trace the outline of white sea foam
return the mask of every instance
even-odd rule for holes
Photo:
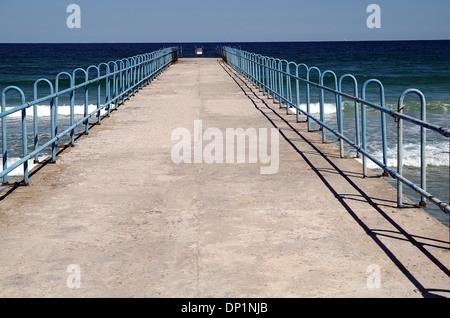
[[[24,175],[23,166],[23,164],[13,170],[9,173],[8,172],[8,176],[15,177],[19,177]],[[9,167],[21,159],[19,158],[8,158],[7,161],[7,166]],[[28,170],[31,171],[37,164],[34,163],[34,159],[30,159],[29,161],[28,159]],[[3,171],[3,168],[1,164],[0,167],[0,172]],[[39,157],[40,161],[41,160],[45,159],[45,157]]]
[[[449,166],[450,162],[449,157],[449,146],[447,142],[440,142],[442,143],[427,144],[426,149],[426,160],[427,166],[433,166],[442,167]],[[407,143],[404,145],[403,160],[403,165],[411,167],[420,168],[421,164],[420,145],[411,143]],[[387,150],[387,165],[392,168],[397,168],[397,149],[389,147]],[[371,152],[378,160],[382,161],[382,152],[381,148]],[[370,169],[376,169],[380,167],[369,159],[367,161],[367,167]],[[357,158],[356,161],[362,162],[362,158]]]
[[[336,105],[332,103],[324,103],[324,114],[334,114],[337,112],[336,109]],[[320,114],[320,103],[310,103],[310,114]],[[306,112],[307,108],[307,106],[305,102],[304,104],[300,104],[300,109]],[[297,108],[291,107],[290,108],[291,113],[295,113],[296,109]]]
[[[37,105],[37,117],[50,117],[50,106],[46,105]],[[70,105],[60,105],[57,112],[59,116],[70,116]],[[74,105],[74,115],[84,115],[85,107],[84,105]],[[23,112],[19,111],[6,116],[9,118],[21,118]],[[26,115],[31,117],[34,116],[34,111],[33,107],[26,108]],[[88,112],[90,113],[96,110],[97,106],[92,104],[88,105]],[[103,115],[108,111],[105,109],[101,109],[101,115]],[[13,108],[11,107],[6,107],[7,111]],[[111,107],[114,108],[113,104]]]

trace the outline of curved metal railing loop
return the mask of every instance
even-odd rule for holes
[[[292,87],[292,79],[291,75],[295,75],[298,76],[297,71],[297,63],[293,62],[288,62],[286,66],[286,73],[290,75],[286,75],[286,97],[288,101],[288,103],[286,103],[286,114],[290,115],[290,108],[289,104],[293,104]],[[295,66],[294,67],[295,72],[291,74],[291,65]],[[296,92],[298,96],[298,89]]]
[[[296,76],[295,80],[296,84],[296,103],[298,107],[296,110],[296,120],[298,124],[300,121],[300,109],[301,105],[300,92],[300,83],[299,78],[300,74],[299,69],[301,68],[305,68],[306,73],[308,71],[308,67],[306,64],[302,63],[299,64],[298,63],[295,72]]]
[[[1,102],[2,120],[2,150],[3,170],[1,173],[3,180],[3,185],[8,185],[8,173],[16,168],[22,164],[23,164],[24,178],[23,184],[27,185],[29,181],[28,166],[28,153],[27,136],[26,113],[26,109],[30,106],[26,104],[24,92],[20,88],[16,86],[7,86],[2,92]],[[6,115],[17,111],[21,111],[22,144],[23,158],[13,164],[9,168],[7,163],[8,159],[7,129],[7,120]],[[18,93],[21,102],[21,106],[10,109],[8,113],[6,109],[7,102],[6,99],[8,92],[14,92]]]
[[[334,89],[337,90],[338,88],[338,81],[337,76],[334,72],[330,70],[326,70],[326,71],[322,73],[320,77],[320,81],[319,85],[323,87],[325,86],[324,84],[324,80],[325,76],[329,74],[333,77],[334,83]],[[325,100],[324,91],[325,90],[321,89],[320,96],[320,120],[321,122],[325,122],[325,108],[324,110]],[[334,93],[335,99],[335,105],[337,117],[337,124],[339,127],[340,115],[341,115],[339,111],[340,108],[338,96]],[[325,134],[325,130],[322,130],[322,142],[325,143],[326,141]]]
[[[57,138],[59,127],[58,121],[59,101],[59,96],[65,95],[65,92],[60,91],[59,84],[60,86],[60,78],[65,77],[70,81],[69,88],[63,91],[69,90],[70,100],[69,104],[70,110],[69,109],[70,115],[71,126],[72,125],[74,116],[74,89],[73,91],[74,83],[72,74],[65,72],[61,72],[56,75],[55,82],[55,92],[56,96],[54,100],[54,105],[53,109],[50,109],[50,117],[53,124],[51,131],[52,139]],[[52,145],[52,162],[56,162],[56,148],[58,145],[56,141]]]
[[[33,107],[33,119],[34,123],[33,128],[34,137],[33,135],[34,151],[36,151],[37,150],[39,145],[38,122],[38,109],[39,105],[36,103]],[[33,96],[35,101],[38,100],[38,87],[39,83],[43,82],[47,84],[49,89],[49,94],[47,95],[53,95],[55,90],[52,82],[49,80],[45,78],[41,78],[41,79],[36,80],[33,87]],[[49,111],[51,112],[53,111],[54,103],[54,99],[53,97],[50,101]],[[34,159],[34,163],[38,163],[39,161],[38,155],[36,152]]]
[[[96,101],[97,101],[96,105],[97,119],[97,123],[101,125],[101,94],[100,79],[99,79],[101,76],[99,67],[95,65],[90,65],[86,70],[88,74],[89,79],[90,78],[89,76],[91,69],[97,71],[97,73],[96,78],[88,81],[91,83],[96,83],[97,93]]]
[[[102,66],[104,66],[106,71],[105,76],[106,76],[105,83],[105,103],[107,111],[107,116],[110,117],[111,103],[110,80],[110,76],[111,72],[110,67],[108,63],[100,63],[98,66],[99,71],[101,77],[102,71]],[[100,82],[99,80],[99,85],[101,86]]]
[[[426,129],[422,126],[420,129],[420,159],[421,165],[420,180],[420,188],[427,192],[427,187],[426,180],[427,176],[426,169],[427,165],[426,160]],[[421,117],[421,121],[426,121],[426,100],[424,94],[420,91],[416,89],[408,89],[403,92],[399,98],[397,111],[400,113],[404,113],[404,99],[409,95],[414,94],[418,96],[420,101]],[[398,119],[397,124],[397,171],[399,175],[403,175],[403,138],[404,134],[403,127],[403,119]],[[398,206],[405,206],[402,201],[403,193],[403,184],[397,180],[397,202]],[[426,196],[422,194],[419,206],[423,207],[427,207]]]
[[[284,104],[288,105],[287,100],[287,96],[285,93],[284,85],[285,79],[285,75],[286,77],[289,75],[286,75],[288,61],[284,59],[280,59],[278,64],[279,70],[281,72],[278,72],[279,76],[279,104],[280,108],[283,107],[283,103]],[[283,68],[283,63],[287,64],[286,65],[284,69]],[[286,84],[287,86],[287,82],[286,80]]]
[[[374,83],[378,85],[379,89],[379,95],[380,107],[385,108],[385,97],[384,86],[379,80],[375,79],[368,79],[363,85],[361,94],[361,98],[366,101],[366,89],[369,84]],[[382,143],[383,162],[387,167],[387,137],[386,124],[385,113],[381,112],[381,121]],[[366,124],[366,107],[363,103],[361,106],[361,113],[362,135],[362,149],[366,150],[367,139]],[[363,175],[367,177],[367,158],[363,154]],[[387,171],[384,171],[383,176],[387,176],[388,175]]]
[[[318,80],[319,78],[317,85],[319,85],[320,80],[321,76],[321,72],[319,68],[314,66],[308,68],[306,75],[307,86],[306,99],[306,112],[311,115],[310,102],[311,104],[310,95],[310,91],[311,75],[311,71],[316,71],[318,75]],[[308,117],[307,122],[307,131],[312,131],[311,128],[311,124],[310,117]],[[320,102],[320,88],[319,90],[319,104]],[[322,127],[319,127],[319,131],[322,130]]]
[[[360,120],[358,104],[355,100],[354,102],[354,108],[355,130],[355,134],[356,144],[361,148],[361,143]],[[338,90],[342,92],[343,90],[343,83],[344,79],[349,78],[352,80],[353,86],[353,93],[355,97],[358,97],[358,82],[356,78],[351,74],[343,74],[339,79]],[[345,107],[342,101],[342,95],[338,95],[340,105],[339,110],[340,114],[339,127],[339,131],[342,135],[344,130],[343,125],[343,111]],[[340,155],[342,159],[344,156],[344,150],[343,141],[344,140],[340,139]],[[360,158],[360,153],[361,152],[357,151],[356,157]]]

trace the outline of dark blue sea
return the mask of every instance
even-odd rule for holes
[[[367,80],[372,78],[380,80],[384,85],[386,97],[386,107],[396,109],[399,96],[405,89],[414,88],[421,90],[426,97],[427,109],[427,121],[446,128],[450,128],[450,41],[377,41],[373,42],[290,42],[238,43],[194,43],[78,44],[0,44],[0,91],[11,85],[20,87],[25,93],[27,102],[33,100],[33,85],[36,80],[43,77],[54,81],[56,75],[61,72],[72,72],[75,68],[86,67],[154,51],[164,47],[183,46],[183,57],[193,56],[195,47],[203,47],[206,56],[215,56],[217,47],[225,45],[260,54],[318,67],[323,71],[332,70],[339,76],[350,73],[356,77],[360,86]],[[449,139],[428,131],[427,137],[428,177],[428,190],[446,203],[450,201],[449,183],[450,175],[449,167],[450,149]],[[419,184],[419,143],[420,137],[415,127],[405,124],[405,175],[413,181]],[[381,159],[380,121],[378,112],[368,110],[368,149]],[[9,165],[20,157],[21,152],[20,135],[20,118],[18,113],[17,117],[8,119]],[[392,119],[388,119],[388,163],[392,168],[396,168],[396,126]],[[411,96],[406,99],[405,114],[419,117],[420,105],[417,98]],[[335,97],[326,95],[325,100],[326,120],[332,122],[337,117],[333,102]],[[39,125],[43,127],[48,126],[49,106],[45,103],[38,107]],[[62,97],[59,103],[58,115],[63,126],[68,117],[68,100]],[[427,211],[442,222],[448,225],[448,216],[431,205]],[[378,88],[372,85],[367,92],[367,100],[379,104]],[[344,118],[353,119],[353,103],[344,101]],[[82,97],[75,95],[77,116],[82,116]],[[20,101],[12,94],[7,103],[7,108],[19,105]],[[312,90],[312,109],[318,109],[318,93]],[[404,190],[414,201],[418,201],[417,194]],[[43,85],[40,90],[39,97],[43,97],[48,93]],[[352,93],[352,86],[348,82],[344,88],[347,93]],[[344,129],[350,134],[354,126],[344,124]],[[48,138],[51,134],[43,129],[42,139]],[[89,96],[93,108],[96,103],[96,96]],[[32,133],[32,120],[30,120],[28,131]],[[68,85],[62,80],[61,85],[62,89]],[[376,165],[369,163],[369,168],[376,169]],[[332,86],[332,81],[325,84]],[[18,168],[16,174],[21,175]]]

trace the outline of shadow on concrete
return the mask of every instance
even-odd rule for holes
[[[380,199],[371,198],[356,184],[351,180],[349,176],[336,165],[327,155],[322,152],[279,113],[257,94],[247,81],[243,80],[241,76],[230,67],[219,60],[220,65],[236,83],[250,100],[258,111],[272,124],[274,128],[278,128],[281,136],[303,159],[317,175],[319,178],[351,216],[355,221],[366,233],[384,252],[406,277],[417,289],[425,298],[446,298],[436,293],[450,293],[450,290],[426,289],[407,268],[402,263],[392,251],[381,241],[379,237],[388,237],[409,242],[419,250],[444,273],[450,277],[450,270],[431,253],[424,247],[429,246],[437,247],[441,249],[450,250],[450,248],[438,244],[448,244],[448,242],[412,235],[405,230],[391,218],[380,208],[381,204],[376,203],[374,200],[380,201]],[[289,128],[289,130],[299,137],[306,143],[331,166],[333,170],[348,182],[359,194],[357,199],[368,203],[372,207],[399,232],[371,229],[359,218],[357,214],[345,201],[348,197],[342,195],[328,182],[323,174],[323,169],[318,169],[314,165],[303,152],[299,150],[293,142],[283,131],[287,127],[280,127],[267,114],[268,109]],[[261,108],[254,100],[261,102],[265,107]],[[419,238],[429,243],[418,242]]]

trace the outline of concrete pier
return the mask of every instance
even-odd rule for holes
[[[0,210],[0,296],[5,297],[429,297],[450,295],[449,265],[450,259],[448,228],[420,209],[396,209],[396,190],[379,178],[362,178],[360,164],[352,158],[339,158],[338,148],[332,143],[322,144],[319,134],[306,131],[306,123],[296,123],[295,117],[269,100],[220,60],[205,59],[181,59],[107,118],[90,130],[90,134],[77,139],[75,147],[61,151],[56,164],[43,164],[30,176],[30,186],[17,188],[1,195]],[[170,154],[177,141],[171,140],[172,132],[178,128],[187,128],[193,137],[195,120],[201,120],[203,129],[216,128],[225,133],[227,128],[279,128],[279,168],[275,174],[261,174],[259,163],[174,163]]]

